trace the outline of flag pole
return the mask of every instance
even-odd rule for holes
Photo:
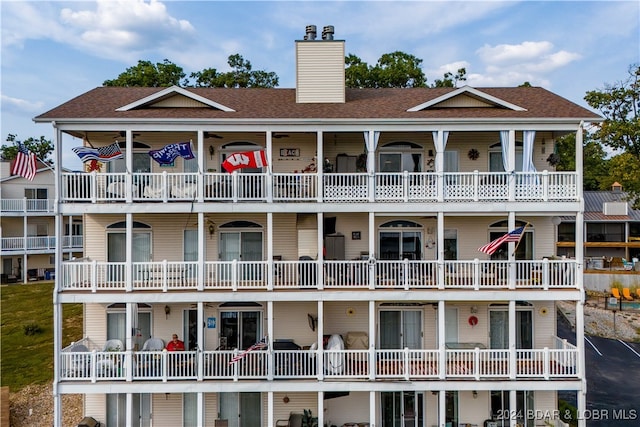
[[[530,224],[528,221],[523,228],[520,239],[518,241],[516,245],[512,254],[512,256],[514,256],[516,252],[516,251],[520,244],[524,236],[525,231],[526,229]]]

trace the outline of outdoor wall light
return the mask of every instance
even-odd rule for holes
[[[170,315],[171,310],[169,306],[167,305],[165,305],[164,309],[167,320],[168,318],[169,313]]]
[[[215,150],[213,145],[209,146],[209,149],[210,159],[213,160],[213,158]]]
[[[211,237],[212,236],[213,236],[215,232],[215,224],[213,223],[209,223],[208,227],[208,231]]]
[[[477,399],[478,395],[478,392],[474,390],[472,393],[473,394],[473,398],[476,399]]]

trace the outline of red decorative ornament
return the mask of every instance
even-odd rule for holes
[[[472,327],[478,324],[478,318],[475,316],[471,316],[468,318],[468,322]]]

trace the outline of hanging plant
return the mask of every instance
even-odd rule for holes
[[[552,153],[547,157],[546,161],[552,166],[555,166],[560,162],[560,158],[556,153]]]
[[[469,159],[473,160],[477,160],[478,159],[480,154],[478,150],[472,148],[468,151],[468,155]]]

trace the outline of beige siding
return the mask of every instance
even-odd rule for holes
[[[548,391],[534,391],[534,409],[537,413],[535,418],[543,418],[547,415],[549,415],[549,418],[554,418],[553,411],[557,409],[557,391],[553,390]]]
[[[55,196],[55,191],[53,175],[53,171],[47,169],[46,171],[38,172],[32,181],[19,177],[2,182],[2,199],[21,199],[25,197],[25,189],[41,189],[46,188],[48,191],[48,198],[53,200]]]
[[[369,392],[351,392],[348,396],[329,399],[324,401],[325,413],[325,423],[328,425],[334,425],[341,426],[346,423],[355,422],[360,423],[369,422]],[[331,417],[327,418],[330,413]]]
[[[349,301],[339,302],[335,302],[325,303],[324,308],[324,334],[339,334],[346,338],[347,333],[351,331],[356,332],[366,332],[368,335],[368,302],[364,301]]]
[[[87,416],[91,416],[101,423],[102,425],[106,425],[106,421],[107,416],[106,411],[106,394],[85,394],[84,401],[84,412]]]
[[[310,314],[317,318],[317,303],[313,302],[295,302],[278,302],[274,303],[274,315],[273,317],[275,334],[273,339],[293,339],[295,343],[301,346],[308,346],[317,341],[317,332],[312,331],[308,324],[307,315]]]
[[[296,103],[345,103],[344,60],[345,55],[344,46],[344,41],[296,41]]]
[[[88,337],[98,348],[99,351],[106,340],[107,328],[107,323],[106,308],[101,304],[85,304],[84,317],[85,326],[84,328],[86,337]]]
[[[179,426],[183,425],[183,399],[181,393],[157,393],[152,395],[152,412],[153,424],[154,426],[167,427]]]
[[[303,409],[311,409],[313,416],[318,416],[318,401],[316,393],[290,393],[274,392],[274,425],[277,420],[283,420],[288,419],[291,412],[298,413],[303,413]],[[267,397],[266,392],[263,396],[263,421],[268,419]],[[289,403],[284,403],[283,400],[286,395],[289,399]],[[266,421],[263,425],[267,425]]]

